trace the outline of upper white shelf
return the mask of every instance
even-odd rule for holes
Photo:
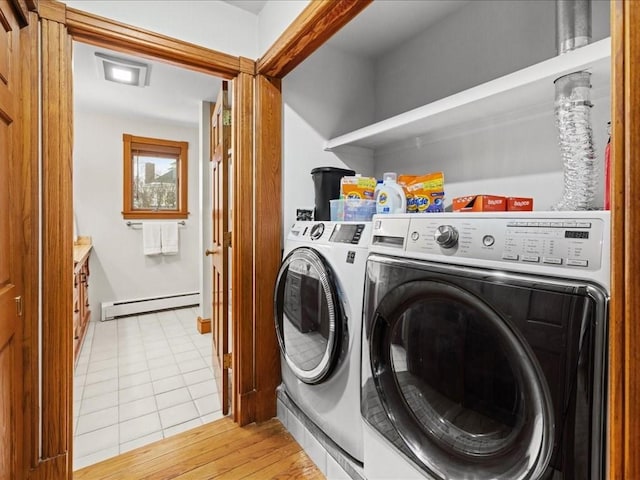
[[[329,151],[345,146],[356,146],[374,149],[399,141],[423,135],[430,132],[472,120],[482,119],[539,105],[547,101],[553,102],[554,92],[553,82],[558,77],[576,71],[587,70],[592,73],[591,81],[595,91],[610,84],[610,66],[611,44],[610,37],[562,55],[550,59],[469,89],[331,139],[325,142],[324,150]]]

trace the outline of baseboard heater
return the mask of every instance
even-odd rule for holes
[[[120,317],[152,312],[156,311],[200,305],[200,296],[198,292],[193,292],[179,294],[128,300],[112,302],[101,302],[101,321],[114,319]]]

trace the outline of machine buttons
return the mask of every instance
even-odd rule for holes
[[[539,256],[527,255],[523,255],[521,258],[522,262],[538,263],[540,259]]]
[[[550,222],[550,227],[558,228],[562,228],[564,226],[563,222]]]
[[[543,257],[543,258],[542,262],[546,264],[559,265],[563,264],[562,263],[562,259],[561,258],[553,257]]]
[[[530,227],[538,227],[539,225],[539,223],[537,222],[527,222],[527,226]]]
[[[320,238],[324,232],[326,226],[322,223],[318,223],[312,227],[310,234],[310,238],[313,240],[316,240]]]
[[[568,266],[587,267],[588,265],[588,260],[567,259],[566,264]]]
[[[487,247],[493,246],[495,242],[495,238],[491,235],[485,235],[482,240],[484,246]]]
[[[458,232],[453,226],[449,225],[442,225],[438,226],[434,234],[434,239],[437,244],[444,248],[452,248],[457,244],[458,240]]]
[[[413,241],[417,241],[419,238],[419,233],[416,231],[415,231],[411,233],[411,238]]]
[[[577,228],[591,228],[591,222],[577,222],[576,225]]]
[[[516,261],[519,259],[519,255],[515,254],[503,253],[502,258],[502,259],[507,260],[512,260]]]

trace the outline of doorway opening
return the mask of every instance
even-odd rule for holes
[[[221,395],[215,384],[211,333],[198,333],[197,318],[211,318],[212,265],[203,252],[211,242],[212,186],[210,139],[211,107],[221,87],[221,80],[213,76],[75,41],[73,49],[74,145],[73,183],[75,224],[74,241],[92,246],[89,256],[90,276],[85,275],[91,317],[74,362],[74,470],[222,417]],[[168,255],[145,255],[143,247],[143,220],[126,221],[123,217],[123,134],[188,142],[188,218],[177,226],[178,251]],[[106,81],[101,77],[96,53],[147,64],[150,75],[148,85],[140,87]],[[103,304],[124,301],[134,303],[153,297],[168,299],[186,293],[200,293],[198,306],[172,309],[170,300],[158,311],[145,311],[112,319],[102,312]]]

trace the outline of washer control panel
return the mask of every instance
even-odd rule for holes
[[[537,218],[530,220],[522,218],[474,218],[454,217],[440,218],[435,214],[422,217],[411,216],[405,242],[405,251],[512,263],[533,264],[564,268],[595,270],[600,269],[604,223],[600,218],[573,219],[549,218]]]

